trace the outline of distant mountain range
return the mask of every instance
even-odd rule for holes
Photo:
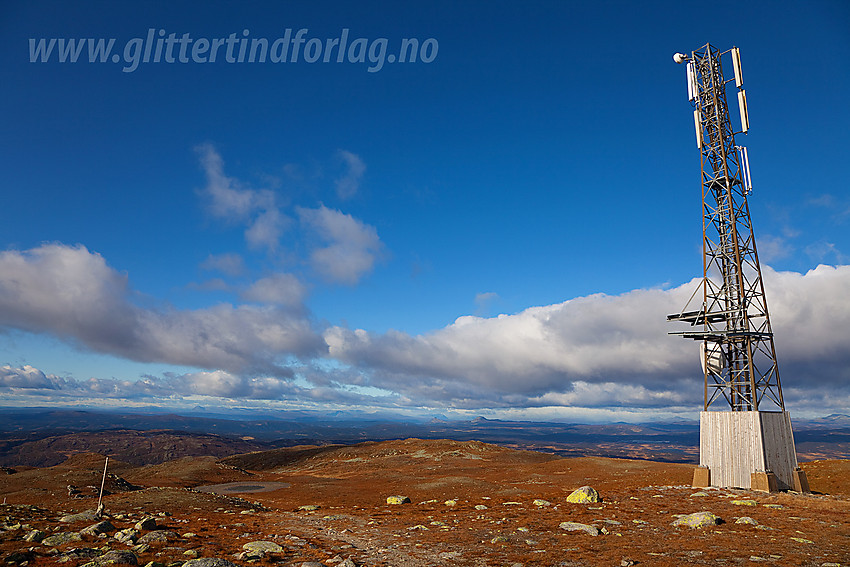
[[[411,438],[483,441],[513,448],[536,450],[567,456],[598,456],[636,458],[673,462],[698,462],[699,422],[577,424],[496,420],[480,417],[467,421],[451,421],[440,415],[424,422],[384,417],[341,415],[333,419],[305,412],[288,413],[285,417],[258,416],[252,419],[233,419],[160,413],[149,414],[36,408],[0,410],[0,465],[46,466],[56,464],[74,453],[93,452],[108,455],[136,464],[156,463],[183,456],[222,456],[294,445],[350,444],[355,442]],[[823,418],[794,421],[795,439],[801,460],[824,458],[850,458],[850,415],[835,414]]]

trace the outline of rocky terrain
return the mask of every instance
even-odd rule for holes
[[[822,460],[804,464],[814,494],[691,489],[692,465],[593,457],[567,458],[537,452],[519,451],[478,442],[410,439],[346,445],[302,446],[230,456],[184,458],[142,466],[110,459],[103,516],[94,517],[104,460],[100,454],[79,454],[53,467],[11,466],[0,478],[0,557],[7,564],[24,567],[57,564],[98,566],[112,564],[201,567],[235,565],[282,566],[510,566],[749,565],[755,563],[822,566],[850,565],[850,461]]]

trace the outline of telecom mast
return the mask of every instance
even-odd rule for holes
[[[673,334],[699,341],[704,380],[704,408],[700,415],[700,467],[695,471],[694,486],[738,487],[768,490],[789,489],[808,491],[805,475],[798,467],[789,414],[785,411],[768,309],[747,199],[752,189],[747,149],[736,144],[735,135],[748,132],[749,124],[739,49],[735,47],[725,52],[708,44],[688,55],[677,53],[673,58],[678,63],[686,63],[688,96],[694,107],[694,121],[697,147],[700,151],[703,206],[703,280],[681,313],[667,316],[668,320],[688,323],[695,329]],[[740,119],[740,131],[734,131],[725,94],[734,81]],[[733,66],[734,78],[724,79],[721,60],[727,53]]]

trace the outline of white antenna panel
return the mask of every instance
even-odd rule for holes
[[[693,61],[688,61],[686,69],[687,74],[688,90],[688,96],[690,101],[692,101],[696,98],[698,90],[696,80],[695,70]]]
[[[702,149],[702,145],[703,141],[702,132],[700,121],[699,109],[694,109],[694,119],[695,129],[697,144],[698,149]]]
[[[748,152],[746,147],[740,146],[738,148],[740,159],[740,164],[739,166],[742,173],[742,181],[744,184],[746,195],[752,192],[752,184],[748,156]]]
[[[738,99],[740,115],[741,119],[742,131],[743,133],[747,133],[749,126],[746,97],[745,90],[739,90],[738,93]]]
[[[736,84],[736,87],[740,88],[743,84],[742,70],[741,66],[740,53],[739,49],[737,47],[733,47],[731,51],[733,62],[734,72]]]

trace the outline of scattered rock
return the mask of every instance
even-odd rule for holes
[[[574,522],[562,522],[559,527],[567,531],[582,531],[592,536],[598,536],[600,532],[598,528],[590,525]]]
[[[116,564],[125,565],[138,565],[138,559],[135,554],[129,551],[108,551],[108,552],[96,558],[90,562],[85,564],[83,567],[97,567]]]
[[[153,544],[164,543],[172,539],[176,539],[180,536],[175,532],[166,530],[157,530],[149,532],[138,539],[138,543]]]
[[[544,507],[551,506],[551,502],[548,501],[543,499],[536,499],[531,503],[534,505],[540,507]]]
[[[199,554],[197,550],[191,549],[190,549],[183,552],[183,555],[188,558],[192,559],[197,558]]]
[[[276,543],[269,541],[254,541],[243,544],[242,548],[250,552],[263,554],[268,553],[280,553],[284,551],[282,547]]]
[[[46,546],[57,546],[76,541],[82,541],[82,538],[78,532],[62,532],[57,534],[44,538],[41,543]]]
[[[134,528],[139,531],[147,531],[156,530],[158,526],[157,525],[156,518],[148,516],[144,518],[135,524]]]
[[[130,528],[126,528],[118,531],[113,536],[114,539],[120,542],[130,544],[134,544],[139,534],[136,530]]]
[[[757,525],[758,523],[754,518],[744,516],[737,519],[734,523],[738,524]]]
[[[444,505],[451,507],[456,506],[458,502],[454,499],[449,499],[451,500],[446,500],[444,503]]]
[[[66,515],[61,517],[59,521],[64,523],[87,522],[97,521],[99,517],[96,510],[90,510],[79,513],[72,514]]]
[[[601,498],[596,490],[589,486],[584,486],[575,490],[567,497],[567,501],[573,503],[596,503],[601,501]]]
[[[744,506],[757,506],[757,502],[754,500],[748,499],[744,499],[742,500],[733,500],[732,499],[731,504],[735,505]]]
[[[814,541],[808,539],[796,537],[791,537],[790,539],[801,543],[814,544]]]
[[[33,529],[25,535],[23,539],[27,542],[31,542],[40,543],[48,535],[42,531],[37,529]]]
[[[410,498],[406,496],[398,495],[393,496],[389,496],[386,500],[387,504],[394,505],[406,504],[411,502]]]
[[[14,551],[5,558],[4,562],[7,564],[20,564],[28,562],[32,557],[32,553],[28,552],[20,551]]]
[[[780,504],[763,504],[763,507],[767,508],[776,509],[784,509],[784,506]]]
[[[82,534],[96,535],[113,531],[117,529],[107,520],[105,520],[89,526],[79,531]]]
[[[485,510],[489,508],[485,505],[481,504],[477,505],[475,507],[476,510]]]
[[[350,558],[346,558],[340,565],[339,567],[357,567],[355,562]]]
[[[708,526],[713,526],[718,524],[722,521],[719,517],[708,511],[703,511],[681,516],[673,521],[671,525],[676,526],[685,526],[693,528],[702,528]]]
[[[314,511],[318,510],[322,507],[321,506],[312,504],[314,505],[303,505],[298,507],[299,512],[300,511]]]
[[[491,539],[491,543],[495,544],[502,543],[507,543],[510,541],[509,538],[503,535],[499,535]]]
[[[200,558],[196,559],[191,559],[185,562],[182,567],[238,567],[236,564],[224,559],[218,558]]]

